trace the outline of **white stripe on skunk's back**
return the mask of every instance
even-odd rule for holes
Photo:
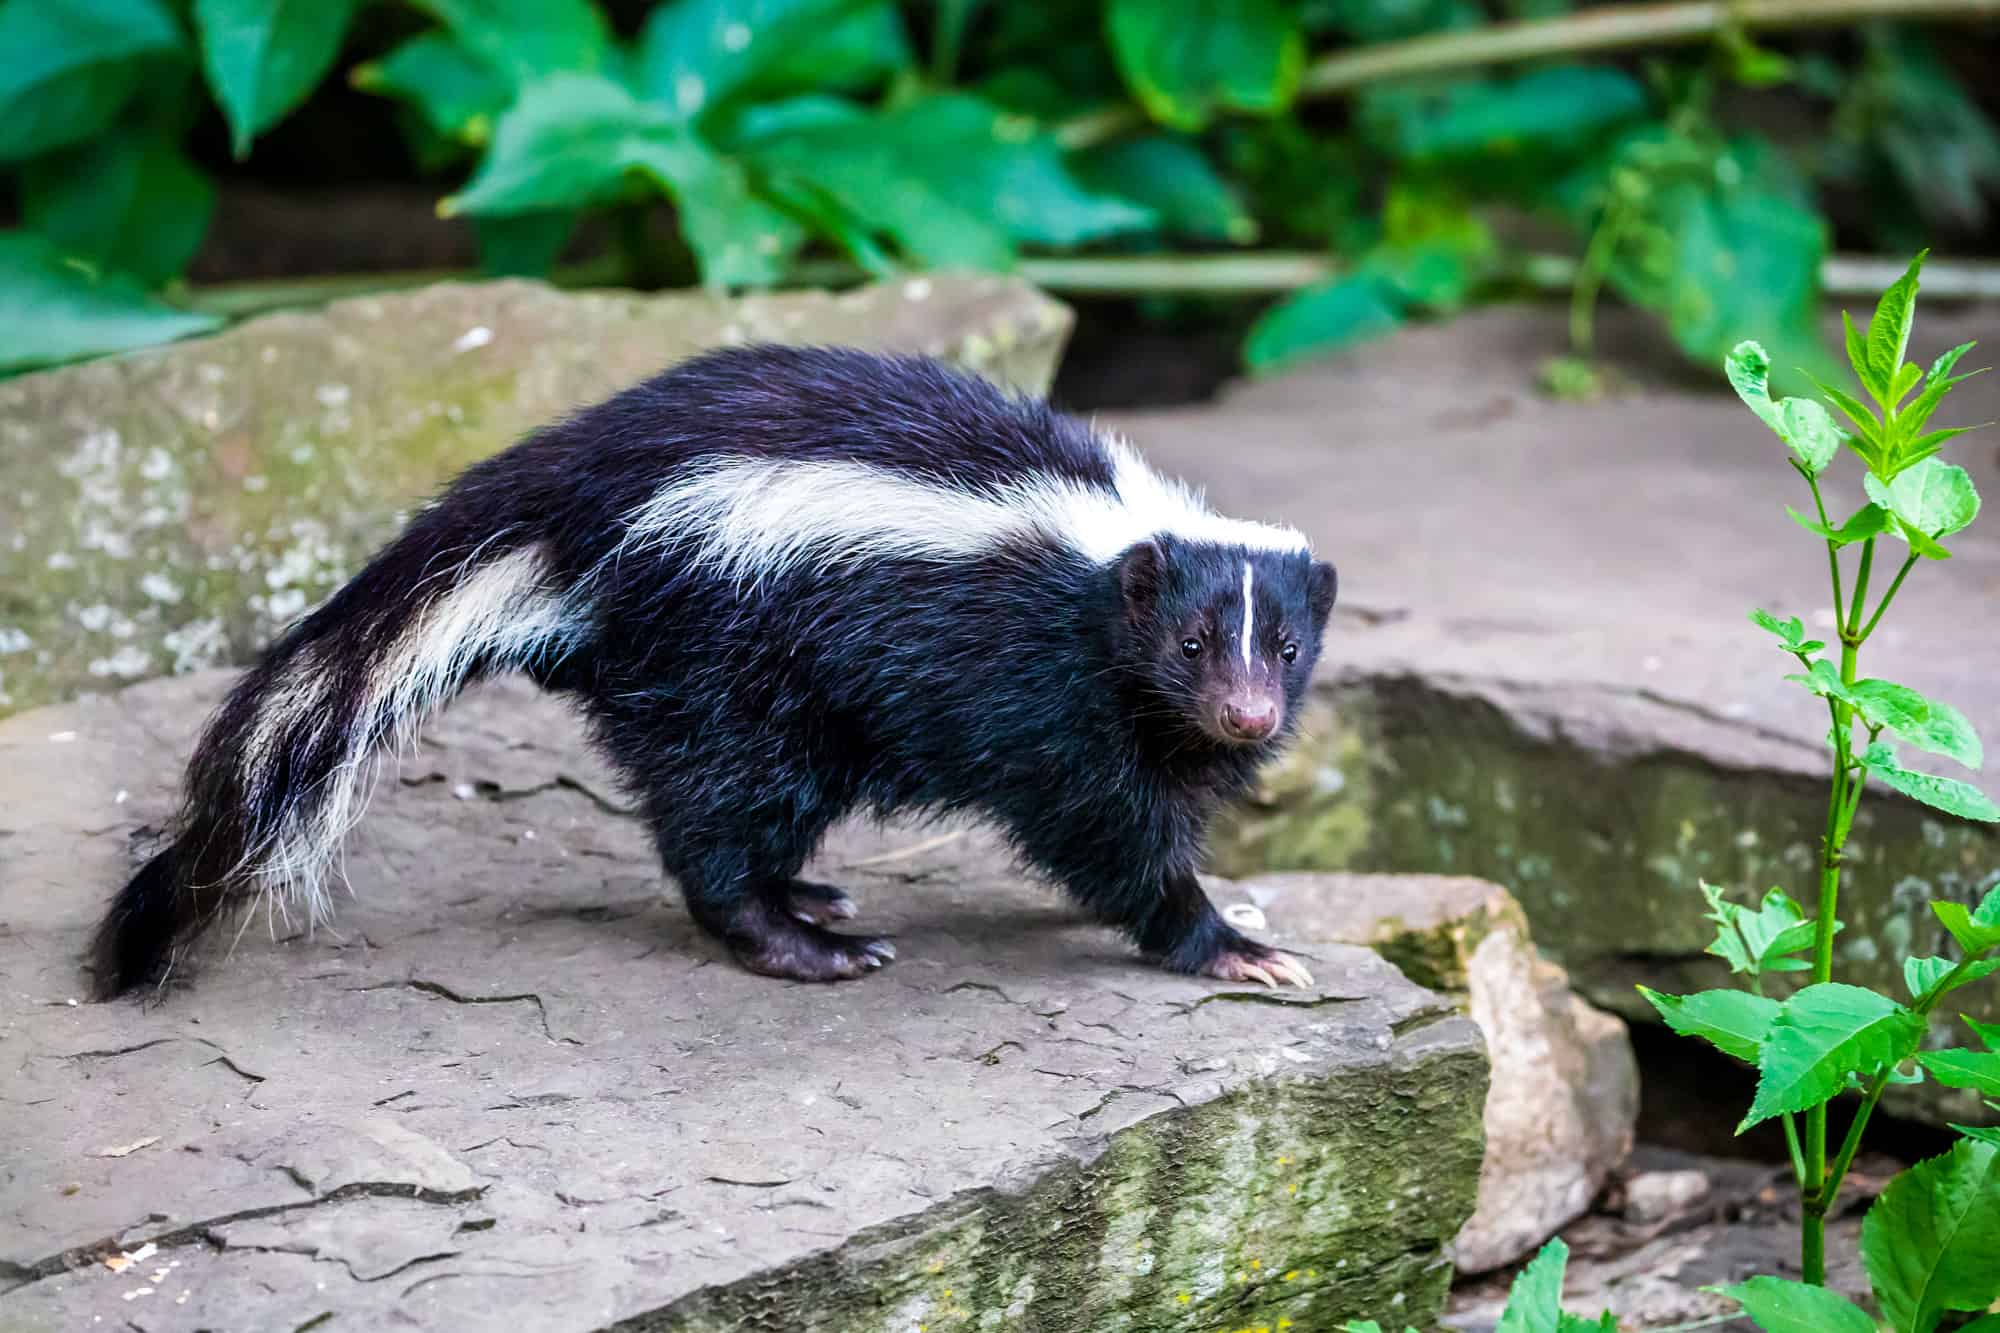
[[[692,539],[701,543],[699,562],[732,581],[753,584],[807,564],[876,558],[960,559],[978,556],[1011,540],[1039,536],[1061,543],[1095,563],[1108,564],[1136,544],[1156,535],[1281,552],[1306,551],[1306,539],[1293,529],[1215,515],[1188,487],[1155,474],[1127,444],[1113,440],[1105,445],[1115,473],[1112,490],[1048,474],[995,487],[970,488],[859,462],[734,456],[714,459],[663,486],[626,518],[626,531],[612,557]]]

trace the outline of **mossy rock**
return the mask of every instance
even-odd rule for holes
[[[1017,281],[938,275],[832,294],[813,292],[750,296],[571,294],[526,281],[456,284],[339,302],[318,313],[269,315],[214,337],[0,382],[0,468],[10,487],[0,498],[0,714],[144,678],[245,660],[290,620],[338,586],[441,482],[536,427],[707,348],[750,341],[835,343],[940,355],[1032,393],[1046,393],[1071,321],[1066,309]]]

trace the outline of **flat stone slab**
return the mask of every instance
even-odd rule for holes
[[[11,379],[0,390],[0,682],[0,714],[160,675],[246,660],[287,623],[335,589],[451,475],[531,431],[701,351],[740,342],[835,343],[940,356],[1032,393],[1046,392],[1071,322],[1068,309],[1015,279],[942,274],[866,286],[838,294],[566,293],[529,281],[454,284],[338,302],[319,312],[271,314],[212,337]]]
[[[207,672],[0,721],[0,1269],[0,1328],[300,1328],[332,1313],[334,1327],[878,1330],[1332,1328],[1348,1316],[1428,1323],[1451,1276],[1444,1249],[1473,1206],[1487,1074],[1473,1023],[1370,952],[1317,934],[1309,902],[1270,925],[1312,961],[1318,992],[1243,991],[1159,972],[1015,870],[989,835],[963,828],[843,829],[815,872],[854,889],[869,927],[895,933],[902,958],[877,976],[829,987],[779,983],[740,972],[667,899],[644,834],[560,707],[515,684],[482,689],[436,723],[350,839],[346,873],[356,893],[331,930],[310,937],[260,918],[212,950],[193,985],[150,1003],[85,1004],[77,957],[94,912],[133,862],[136,835],[165,816],[194,729],[225,681]]]
[[[1798,667],[1745,618],[1754,605],[1826,630],[1830,620],[1824,548],[1786,519],[1784,506],[1809,503],[1781,444],[1714,376],[1689,372],[1642,321],[1614,318],[1605,326],[1612,357],[1636,372],[1630,391],[1593,403],[1552,402],[1534,389],[1538,362],[1566,349],[1562,311],[1517,305],[1414,328],[1309,369],[1240,387],[1210,407],[1109,415],[1158,462],[1203,481],[1221,509],[1293,522],[1341,569],[1341,598],[1305,743],[1216,842],[1217,870],[1237,877],[1277,868],[1470,874],[1505,885],[1525,906],[1534,936],[1594,1003],[1652,1022],[1635,982],[1674,992],[1724,983],[1696,879],[1731,886],[1744,902],[1776,883],[1809,902],[1826,799],[1825,705],[1782,677]],[[2000,877],[2000,828],[1942,817],[1875,784],[1860,810],[1841,899],[1840,978],[1902,995],[1902,956],[1953,953],[1929,900],[1973,902]],[[1988,427],[1949,443],[1944,457],[1969,469],[1990,513],[1951,542],[1954,559],[1917,569],[1861,658],[1865,674],[1907,683],[1966,712],[1993,751],[2000,751],[2000,519],[2000,432]],[[1995,307],[1920,310],[1911,355],[1922,362],[1966,339],[1983,339],[1967,364],[1994,350]],[[1962,1121],[1989,1115],[1974,1096],[1926,1084],[1891,1091],[1897,1110]],[[2000,375],[1980,375],[1952,395],[1942,425],[2000,420]],[[1844,515],[1861,504],[1859,460],[1844,454],[1832,467],[1828,507]],[[1962,990],[1937,1022],[1942,1040],[1958,1009],[2000,1022],[2000,984]],[[1949,761],[1909,751],[1909,765],[1969,779]],[[1985,789],[2000,794],[2000,769],[1989,762]]]

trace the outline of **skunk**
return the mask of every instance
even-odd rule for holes
[[[1309,984],[1303,965],[1230,929],[1197,884],[1206,821],[1290,735],[1336,594],[1336,574],[1293,529],[1225,518],[1081,421],[927,359],[765,345],[704,354],[472,465],[343,587],[279,638],[231,690],[199,740],[164,844],[114,898],[91,946],[100,995],[163,980],[198,934],[227,912],[251,904],[326,920],[330,865],[372,782],[373,762],[472,682],[514,670],[576,700],[598,744],[629,786],[693,918],[754,972],[808,981],[858,977],[895,957],[889,940],[827,929],[856,910],[846,894],[798,877],[826,829],[848,811],[978,812],[997,822],[1021,856],[1168,969],[1235,980]]]

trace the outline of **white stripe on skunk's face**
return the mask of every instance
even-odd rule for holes
[[[1149,470],[1129,446],[1115,441],[1106,446],[1114,468],[1114,490],[1044,474],[1002,486],[979,488],[953,485],[859,462],[735,457],[714,460],[662,487],[627,517],[625,534],[610,559],[686,539],[700,543],[699,563],[730,579],[751,585],[804,566],[874,558],[963,559],[976,557],[1009,542],[1039,537],[1062,544],[1094,563],[1108,565],[1137,543],[1164,534],[1195,542],[1276,552],[1305,552],[1305,538],[1290,528],[1225,518],[1209,511],[1192,491]]]

